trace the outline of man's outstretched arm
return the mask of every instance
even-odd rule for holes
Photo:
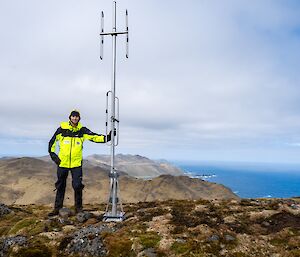
[[[95,133],[88,129],[89,128],[84,127],[82,128],[83,130],[83,136],[84,140],[88,140],[96,143],[106,143],[104,142],[110,141],[110,139],[108,140],[108,137],[104,135]]]

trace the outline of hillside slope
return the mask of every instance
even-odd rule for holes
[[[142,156],[138,155],[131,155],[117,154],[115,157],[115,166],[118,170],[126,172],[128,175],[139,178],[151,178],[166,174],[175,175],[173,176],[183,175],[183,171],[167,162],[154,161]],[[95,154],[89,156],[86,158],[91,164],[98,165],[110,165],[110,155],[99,155]]]
[[[17,158],[0,160],[0,187],[1,193],[0,198],[0,202],[7,204],[53,204],[55,195],[54,189],[54,184],[56,180],[56,167],[52,162],[44,161],[40,159],[24,157],[25,158]],[[120,183],[121,198],[123,202],[132,202],[162,200],[173,199],[197,199],[201,198],[208,199],[238,199],[238,197],[229,189],[221,185],[183,176],[162,175],[158,177],[148,180],[139,179],[129,176],[125,172],[120,172]],[[83,196],[84,203],[101,203],[107,201],[109,190],[108,170],[91,164],[88,161],[84,163],[84,169],[83,182],[85,185]],[[73,191],[71,185],[71,178],[69,178],[66,193],[65,204],[73,204]]]

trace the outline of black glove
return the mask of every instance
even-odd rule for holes
[[[61,161],[57,155],[56,153],[52,152],[50,154],[51,159],[58,165],[59,165]]]
[[[108,135],[106,137],[106,142],[112,141],[111,140],[111,135],[112,131],[110,131]],[[114,136],[116,136],[116,127],[114,130]]]

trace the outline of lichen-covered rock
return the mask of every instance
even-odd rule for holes
[[[66,219],[72,215],[73,215],[73,213],[71,209],[67,208],[63,207],[65,208],[61,208],[59,211],[59,215],[61,218],[66,220]]]
[[[213,235],[209,237],[208,240],[210,242],[219,241],[220,239],[218,235]]]
[[[105,249],[101,235],[101,233],[106,232],[113,232],[114,230],[113,228],[109,228],[109,227],[105,225],[101,225],[96,227],[94,226],[89,226],[85,228],[83,228],[75,232],[71,237],[71,241],[67,244],[66,251],[68,254],[72,254],[76,253],[83,256],[86,254],[88,255],[100,257],[102,256],[106,256],[107,252],[107,250]]]
[[[224,237],[225,241],[230,242],[231,241],[235,241],[236,240],[232,235],[226,234]]]
[[[0,203],[0,217],[4,215],[9,214],[11,211],[12,213],[12,210],[8,208],[5,204]]]
[[[9,237],[0,239],[0,257],[5,257],[9,249],[15,245],[17,245],[21,246],[25,245],[27,241],[25,237],[21,236],[16,236],[14,237]]]
[[[138,254],[137,257],[157,257],[157,255],[155,251],[156,250],[152,248],[148,248]]]
[[[93,214],[88,212],[81,212],[77,214],[76,217],[77,221],[81,223],[82,223],[93,217]]]

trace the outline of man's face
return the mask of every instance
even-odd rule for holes
[[[71,116],[70,119],[73,124],[77,125],[79,121],[80,117],[78,116]]]

